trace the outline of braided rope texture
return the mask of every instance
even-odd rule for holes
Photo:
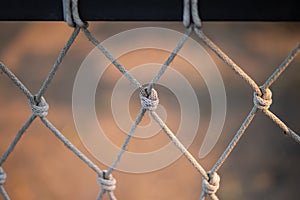
[[[128,145],[135,130],[147,111],[150,115],[158,124],[170,139],[199,173],[202,177],[202,193],[200,199],[204,199],[209,196],[212,199],[218,199],[217,192],[222,185],[220,183],[221,178],[218,172],[239,141],[254,118],[258,111],[261,111],[276,124],[282,129],[285,134],[289,136],[300,144],[300,137],[270,110],[272,103],[272,95],[271,86],[292,62],[300,48],[300,43],[296,46],[282,63],[267,79],[264,83],[260,86],[240,67],[233,61],[212,41],[206,36],[202,30],[202,24],[197,13],[195,13],[195,5],[197,5],[197,1],[183,1],[190,5],[193,14],[191,18],[187,12],[184,16],[185,19],[184,24],[187,28],[185,35],[178,43],[166,61],[147,87],[143,87],[125,68],[99,42],[88,29],[86,22],[82,22],[78,16],[72,17],[76,20],[67,24],[75,28],[59,55],[51,70],[37,93],[33,94],[28,89],[9,68],[0,61],[0,69],[22,92],[28,100],[32,114],[18,132],[8,148],[0,158],[0,192],[5,200],[10,199],[8,194],[4,188],[5,182],[8,178],[2,166],[20,141],[25,132],[36,119],[40,119],[43,124],[68,148],[89,167],[96,173],[96,178],[101,188],[99,193],[96,199],[102,199],[106,193],[111,200],[117,199],[114,193],[117,181],[112,174],[115,168],[119,162]],[[173,132],[163,121],[155,111],[159,103],[159,97],[157,92],[154,88],[155,84],[165,71],[182,47],[193,31],[200,41],[204,44],[222,60],[242,79],[248,84],[253,91],[253,107],[229,144],[215,164],[210,170],[206,170],[181,143]],[[44,95],[54,76],[68,51],[74,42],[80,32],[105,55],[128,80],[140,90],[141,109],[134,122],[125,140],[119,153],[111,167],[106,170],[102,170],[63,135],[50,121],[47,117],[48,111],[51,110]]]

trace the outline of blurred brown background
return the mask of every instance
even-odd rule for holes
[[[299,158],[300,148],[296,142],[283,135],[283,131],[261,113],[258,114],[246,133],[219,172],[221,179],[221,186],[218,193],[221,199],[299,199],[300,162]],[[30,127],[14,151],[3,165],[8,176],[5,187],[12,199],[48,200],[57,199],[95,199],[100,190],[95,173],[91,170],[71,152],[37,119]],[[256,23],[252,22],[244,23],[226,23],[210,22],[204,24],[204,31],[216,43],[258,83],[262,84],[290,52],[300,41],[300,23]],[[0,59],[33,93],[37,92],[72,30],[64,23],[37,22],[31,23],[1,22],[0,39]],[[120,199],[167,200],[198,199],[201,193],[201,176],[182,156],[178,161],[159,171],[143,174],[132,174],[115,171],[114,176],[118,182],[115,194]],[[82,61],[93,48],[81,32],[79,37],[71,48],[45,95],[50,107],[48,118],[64,135],[103,169],[108,168],[99,162],[85,149],[76,132],[72,116],[72,89],[75,76]],[[252,107],[252,91],[248,85],[214,55],[209,50],[223,77],[227,94],[227,117],[221,137],[209,155],[199,161],[207,171],[211,168],[226,147]],[[4,74],[0,74],[0,153],[3,154],[19,129],[31,114],[26,98]],[[271,110],[287,123],[295,132],[300,133],[299,117],[300,57],[299,55],[288,69],[272,87],[273,99]],[[126,29],[147,26],[160,26],[184,32],[184,26],[180,23],[171,22],[165,23],[153,22],[143,23],[120,22],[106,23],[95,22],[90,24],[89,30],[101,41]],[[199,133],[189,149],[196,158],[210,118],[209,101],[209,94],[203,86],[203,80],[193,81],[193,87],[202,88],[196,91],[200,100],[201,118]],[[106,104],[115,80],[121,76],[117,70],[110,70],[104,78],[102,85],[108,91],[104,97]],[[114,126],[109,137],[120,147],[124,137],[118,137],[118,130]],[[172,127],[178,116],[176,104],[167,109],[175,118],[170,117],[167,122]],[[148,140],[146,148],[156,148],[158,143],[168,142],[166,137],[161,139],[155,138]],[[107,125],[113,124],[110,111],[105,108],[102,112],[109,117],[103,119]],[[139,151],[145,151],[137,139],[132,145]],[[135,61],[130,57],[122,59],[122,63],[126,66]],[[162,62],[168,55],[152,52]],[[137,108],[133,108],[133,117]]]

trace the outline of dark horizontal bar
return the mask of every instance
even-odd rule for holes
[[[79,0],[79,11],[83,20],[90,21],[175,21],[182,21],[183,0]],[[273,0],[199,0],[200,17],[205,21],[300,21],[300,11],[299,0],[283,0],[279,1]],[[0,20],[27,21],[59,21],[63,20],[63,11],[62,0],[3,0],[0,5]]]

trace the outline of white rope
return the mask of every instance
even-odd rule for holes
[[[199,18],[198,4],[198,0],[184,0],[183,17],[183,23],[185,27],[189,27],[192,23],[195,25],[195,27],[200,28],[202,27],[202,23],[200,17]],[[192,22],[191,21],[192,18]]]
[[[87,27],[88,25],[87,23],[82,21],[79,15],[78,6],[78,0],[63,0],[64,16],[65,20],[69,26],[74,27],[78,26],[79,27]]]

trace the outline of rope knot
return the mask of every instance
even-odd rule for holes
[[[215,194],[219,188],[220,184],[220,177],[216,172],[212,173],[208,172],[209,180],[207,180],[204,178],[202,178],[202,184],[203,192],[209,195]]]
[[[262,96],[259,96],[255,91],[254,94],[253,101],[255,105],[258,109],[263,110],[268,110],[272,103],[272,93],[270,89],[268,88],[263,92]]]
[[[0,185],[3,185],[5,183],[7,176],[2,167],[0,167]]]
[[[97,178],[99,185],[101,185],[102,189],[104,189],[104,190],[109,192],[115,190],[116,188],[116,179],[114,178],[113,177],[111,173],[106,179],[106,175],[107,171],[105,171],[107,170],[103,171],[103,176],[102,178],[99,174]]]
[[[158,95],[156,90],[153,88],[152,88],[150,93],[147,92],[147,88],[143,88],[140,92],[140,98],[142,107],[145,109],[152,111],[156,109],[159,103]]]
[[[43,117],[47,116],[48,112],[49,106],[45,100],[42,96],[40,102],[36,103],[34,103],[30,102],[30,105],[33,115],[41,117]]]

